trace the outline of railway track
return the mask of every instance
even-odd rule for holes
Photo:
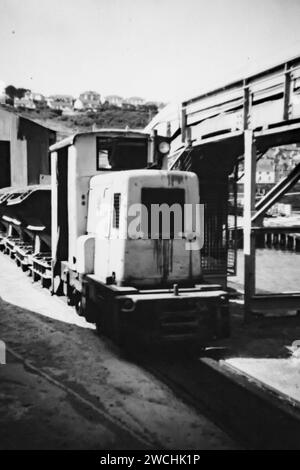
[[[95,416],[99,423],[104,422],[115,435],[124,438],[128,435],[128,442],[136,442],[136,449],[161,449],[184,448],[183,442],[190,448],[196,448],[199,444],[204,448],[236,448],[236,443],[203,415],[195,412],[166,387],[151,374],[135,365],[134,361],[128,361],[123,352],[107,339],[99,337],[84,324],[77,325],[72,322],[72,308],[67,306],[64,297],[52,297],[49,292],[38,283],[33,283],[19,271],[12,260],[2,255],[3,259],[3,273],[0,292],[0,321],[1,339],[6,342],[9,361],[23,364],[24,369],[64,392],[81,412],[83,416]],[[175,423],[179,422],[183,419],[183,426],[179,435]],[[138,380],[143,388],[148,387],[143,391],[139,392]],[[165,421],[161,415],[161,406],[166,414]],[[137,396],[136,406],[133,402],[133,396]],[[152,418],[148,412],[153,409]],[[31,311],[31,305],[36,307]],[[77,316],[74,311],[74,321]],[[16,282],[19,287],[15,289]]]
[[[24,367],[31,372],[41,377],[51,384],[60,389],[70,396],[78,403],[87,408],[101,418],[112,424],[112,425],[128,435],[137,443],[138,448],[143,449],[161,449],[161,444],[152,438],[154,437],[144,431],[137,432],[121,420],[106,411],[101,407],[97,406],[96,401],[91,398],[90,399],[82,395],[72,388],[43,370],[39,367],[34,366],[30,361],[26,359],[20,354],[10,347],[7,347],[6,350],[15,360],[23,364]]]
[[[167,386],[179,397],[185,402],[213,422],[243,447],[257,449],[300,449],[300,408],[278,393],[274,393],[258,382],[251,381],[246,377],[236,373],[227,366],[225,362],[206,357],[181,356],[175,350],[169,360],[164,359],[164,354],[158,352],[153,356],[140,351],[130,354],[129,359],[150,373]],[[97,400],[92,397],[87,398],[41,368],[34,365],[13,348],[9,347],[8,352],[16,359],[21,362],[30,370],[66,392],[82,404],[114,424],[134,438],[144,448],[160,448],[160,444],[144,431],[138,433],[121,420],[97,406]],[[64,298],[60,297],[56,300],[65,305]],[[29,312],[29,314],[36,318],[36,314]]]
[[[258,449],[300,449],[300,409],[297,405],[278,393],[274,393],[261,384],[234,372],[222,360],[218,362],[214,359],[205,357],[181,359],[175,356],[174,360],[153,359],[142,354],[130,358],[170,388],[179,398],[212,421],[243,448]],[[144,449],[160,449],[161,445],[149,434],[145,430],[138,432],[119,419],[98,406],[95,398],[83,396],[71,387],[42,369],[37,367],[12,348],[8,346],[7,351],[14,358],[25,366],[30,371],[40,376],[72,397],[90,410],[111,423],[130,436]]]
[[[221,428],[243,447],[257,449],[300,449],[300,412],[299,407],[278,393],[274,393],[257,382],[251,381],[246,377],[236,373],[227,366],[225,362],[206,357],[184,357],[176,353],[167,360],[163,353],[152,355],[139,353],[130,355],[129,359],[136,363],[168,386],[181,399]],[[58,379],[26,359],[14,348],[9,347],[8,352],[17,360],[21,362],[30,370],[66,392],[79,402],[132,436],[144,448],[154,448],[159,449],[160,445],[151,434],[144,430],[140,432],[129,427],[126,423],[97,405],[97,400],[83,395],[62,381]],[[56,298],[57,302],[64,304],[64,298]],[[27,311],[32,317],[37,318],[35,313]],[[43,317],[39,316],[39,320],[43,321]]]

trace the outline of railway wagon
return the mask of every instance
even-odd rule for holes
[[[38,185],[32,185],[22,188],[9,188],[0,200],[0,212],[2,227],[1,241],[4,252],[15,258],[18,265],[25,271],[29,268],[36,281],[36,276],[32,269],[34,257],[44,256],[47,251],[50,256],[51,248],[51,190],[50,186]]]
[[[78,313],[97,325],[98,330],[124,346],[134,338],[144,342],[162,342],[203,343],[229,334],[229,313],[227,293],[218,286],[203,283],[200,264],[201,232],[204,226],[199,225],[199,189],[197,176],[189,172],[160,170],[162,160],[168,151],[169,145],[165,138],[134,131],[104,130],[75,135],[50,147],[51,160],[51,240],[44,238],[44,250],[35,249],[31,256],[31,269],[34,279],[41,278],[44,284],[51,280],[51,294],[66,295],[70,304],[75,306]],[[29,224],[27,220],[21,227],[23,232],[41,227],[45,230],[50,224],[42,223]],[[164,226],[166,213],[169,218],[168,231]],[[156,219],[152,213],[152,207],[156,208]],[[187,206],[192,208],[192,212],[186,212]],[[50,210],[46,208],[44,212],[50,214]],[[46,250],[51,247],[51,254]]]

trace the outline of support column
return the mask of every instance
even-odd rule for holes
[[[245,164],[244,173],[244,203],[243,226],[244,250],[244,303],[244,320],[247,321],[251,318],[251,299],[255,292],[255,237],[252,231],[252,217],[255,213],[255,200],[256,178],[256,145],[253,136],[253,130],[244,130],[244,160]]]
[[[182,142],[185,143],[186,139],[186,134],[187,120],[186,109],[183,105],[181,115],[181,134]]]
[[[290,105],[291,85],[291,74],[289,70],[289,64],[287,63],[285,67],[285,75],[284,86],[283,107],[283,120],[287,120],[289,119]]]

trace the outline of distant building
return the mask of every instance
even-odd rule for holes
[[[0,160],[1,164],[0,181],[0,188],[10,186],[24,186],[28,184],[39,184],[41,175],[50,175],[49,146],[56,142],[56,132],[41,125],[31,120],[18,115],[16,112],[0,108]]]
[[[274,159],[263,158],[257,162],[256,173],[256,183],[262,185],[273,185],[275,182],[275,173],[276,175],[275,168],[276,168]],[[242,164],[239,168],[239,181],[238,179],[239,186],[244,184],[244,165]]]
[[[44,95],[40,93],[38,93],[32,92],[32,97],[33,101],[36,106],[36,108],[41,109],[47,107],[47,103]]]
[[[143,98],[137,97],[131,97],[124,100],[125,103],[136,107],[141,106],[145,103],[145,100]]]
[[[6,102],[5,84],[3,81],[2,81],[0,81],[0,102],[1,104],[5,104]]]
[[[148,101],[144,103],[144,106],[154,108],[156,108],[154,107],[158,108],[158,103],[154,101]]]
[[[81,111],[85,109],[84,106],[84,105],[80,98],[77,98],[74,103],[74,110]]]
[[[259,184],[274,184],[275,182],[275,164],[273,160],[266,159],[262,158],[262,159],[258,161],[257,165],[256,176],[256,182]]]
[[[285,177],[290,173],[293,166],[294,166],[291,162],[287,161],[283,161],[281,162],[276,164],[275,169],[275,180],[276,184],[278,182]]]
[[[99,93],[92,91],[86,91],[82,93],[81,93],[78,99],[82,102],[84,110],[85,109],[97,109],[100,105],[100,98],[101,98]]]
[[[105,101],[107,102],[111,105],[119,107],[122,107],[123,101],[124,101],[123,98],[117,95],[109,95],[105,97]]]
[[[52,95],[47,98],[46,97],[47,105],[50,109],[65,111],[66,107],[68,109],[73,109],[74,98],[70,95]]]
[[[299,150],[294,144],[289,146],[281,146],[273,149],[272,155],[274,159],[275,165],[275,181],[276,183],[288,175],[288,174],[292,169],[300,160],[300,154]]]
[[[166,105],[165,103],[157,101],[146,101],[144,104],[144,106],[153,108],[156,107],[158,111],[159,110],[163,109]]]
[[[33,94],[29,89],[28,92],[27,90],[22,98],[19,98],[15,97],[14,100],[14,107],[19,108],[32,109],[32,110],[36,109],[36,105],[33,98]]]
[[[296,164],[300,163],[300,150],[298,150],[296,146],[283,146],[269,149],[263,157],[257,162],[256,171],[256,183],[259,185],[273,185],[277,183],[289,174]],[[240,165],[239,174],[240,177],[239,184],[244,183],[244,179],[243,175],[244,171],[244,165]]]
[[[45,102],[46,100],[45,101],[45,96],[40,93],[33,92],[32,91],[31,96],[34,102]]]

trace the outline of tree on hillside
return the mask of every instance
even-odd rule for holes
[[[12,85],[8,85],[5,89],[5,92],[12,101],[15,99],[13,98],[20,98],[24,97],[26,91],[30,91],[30,90],[23,88],[16,88],[16,87]]]

